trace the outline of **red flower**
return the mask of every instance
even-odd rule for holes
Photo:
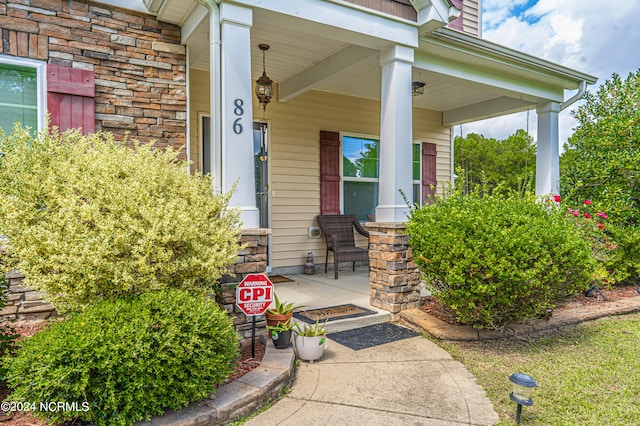
[[[588,219],[592,218],[590,217],[592,216],[588,213],[584,213],[584,217]]]
[[[561,201],[561,196],[559,195],[554,195],[553,197],[555,202],[560,203]]]
[[[585,200],[584,203],[586,205],[592,205],[592,204],[591,200]]]
[[[576,217],[579,217],[580,213],[580,211],[576,209],[576,210],[569,209],[569,213]]]
[[[602,222],[600,222],[599,224],[598,222],[598,226],[600,229],[604,229],[604,226]]]
[[[598,216],[602,218],[603,219],[608,219],[608,215],[606,213],[602,212],[598,212],[597,214],[596,212],[596,216]]]

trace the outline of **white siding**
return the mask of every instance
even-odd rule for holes
[[[480,5],[478,0],[463,0],[463,28],[464,32],[479,37],[480,35],[480,30],[479,26],[481,10],[479,9]]]

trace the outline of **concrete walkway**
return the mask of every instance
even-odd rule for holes
[[[262,426],[279,425],[304,426],[317,425],[421,425],[432,426],[475,425],[491,425],[498,421],[498,417],[484,391],[461,363],[454,361],[450,355],[432,342],[422,337],[414,337],[366,349],[355,351],[330,340],[321,361],[313,363],[301,362],[296,372],[296,376],[291,392],[264,412],[249,420],[245,425]]]

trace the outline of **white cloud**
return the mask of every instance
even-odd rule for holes
[[[640,1],[612,2],[608,0],[540,0],[536,2],[521,0],[482,0],[484,25],[483,38],[560,64],[597,77],[599,82],[588,89],[594,93],[599,85],[616,73],[625,78],[631,72],[637,71],[640,67],[640,58],[637,54],[640,43],[640,26],[635,22],[640,14]],[[471,132],[480,133],[487,137],[505,138],[526,125],[526,113],[522,113],[463,125],[463,134]],[[560,114],[560,146],[566,141],[576,124],[570,114],[573,105]],[[530,132],[535,138],[537,122],[535,111],[531,111],[529,120]],[[573,93],[567,93],[566,98],[570,97]],[[456,126],[456,136],[460,132]]]

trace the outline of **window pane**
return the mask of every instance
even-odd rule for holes
[[[355,177],[378,178],[379,168],[379,140],[358,138],[346,136],[343,139],[343,176],[350,177]]]
[[[378,183],[372,182],[361,182],[345,181],[343,186],[344,190],[344,214],[356,214],[359,220],[364,221],[368,221],[367,214],[375,214],[375,208],[378,203]]]
[[[0,63],[0,92],[2,95],[0,98],[0,126],[6,133],[10,133],[15,122],[19,122],[25,126],[37,129],[37,74],[34,68],[23,67]]]
[[[421,185],[419,184],[415,184],[414,182],[413,187],[413,200],[414,204],[422,205],[421,204],[420,200],[421,196]]]
[[[413,144],[412,157],[412,180],[420,180],[421,170],[420,164],[421,156],[421,144]]]

